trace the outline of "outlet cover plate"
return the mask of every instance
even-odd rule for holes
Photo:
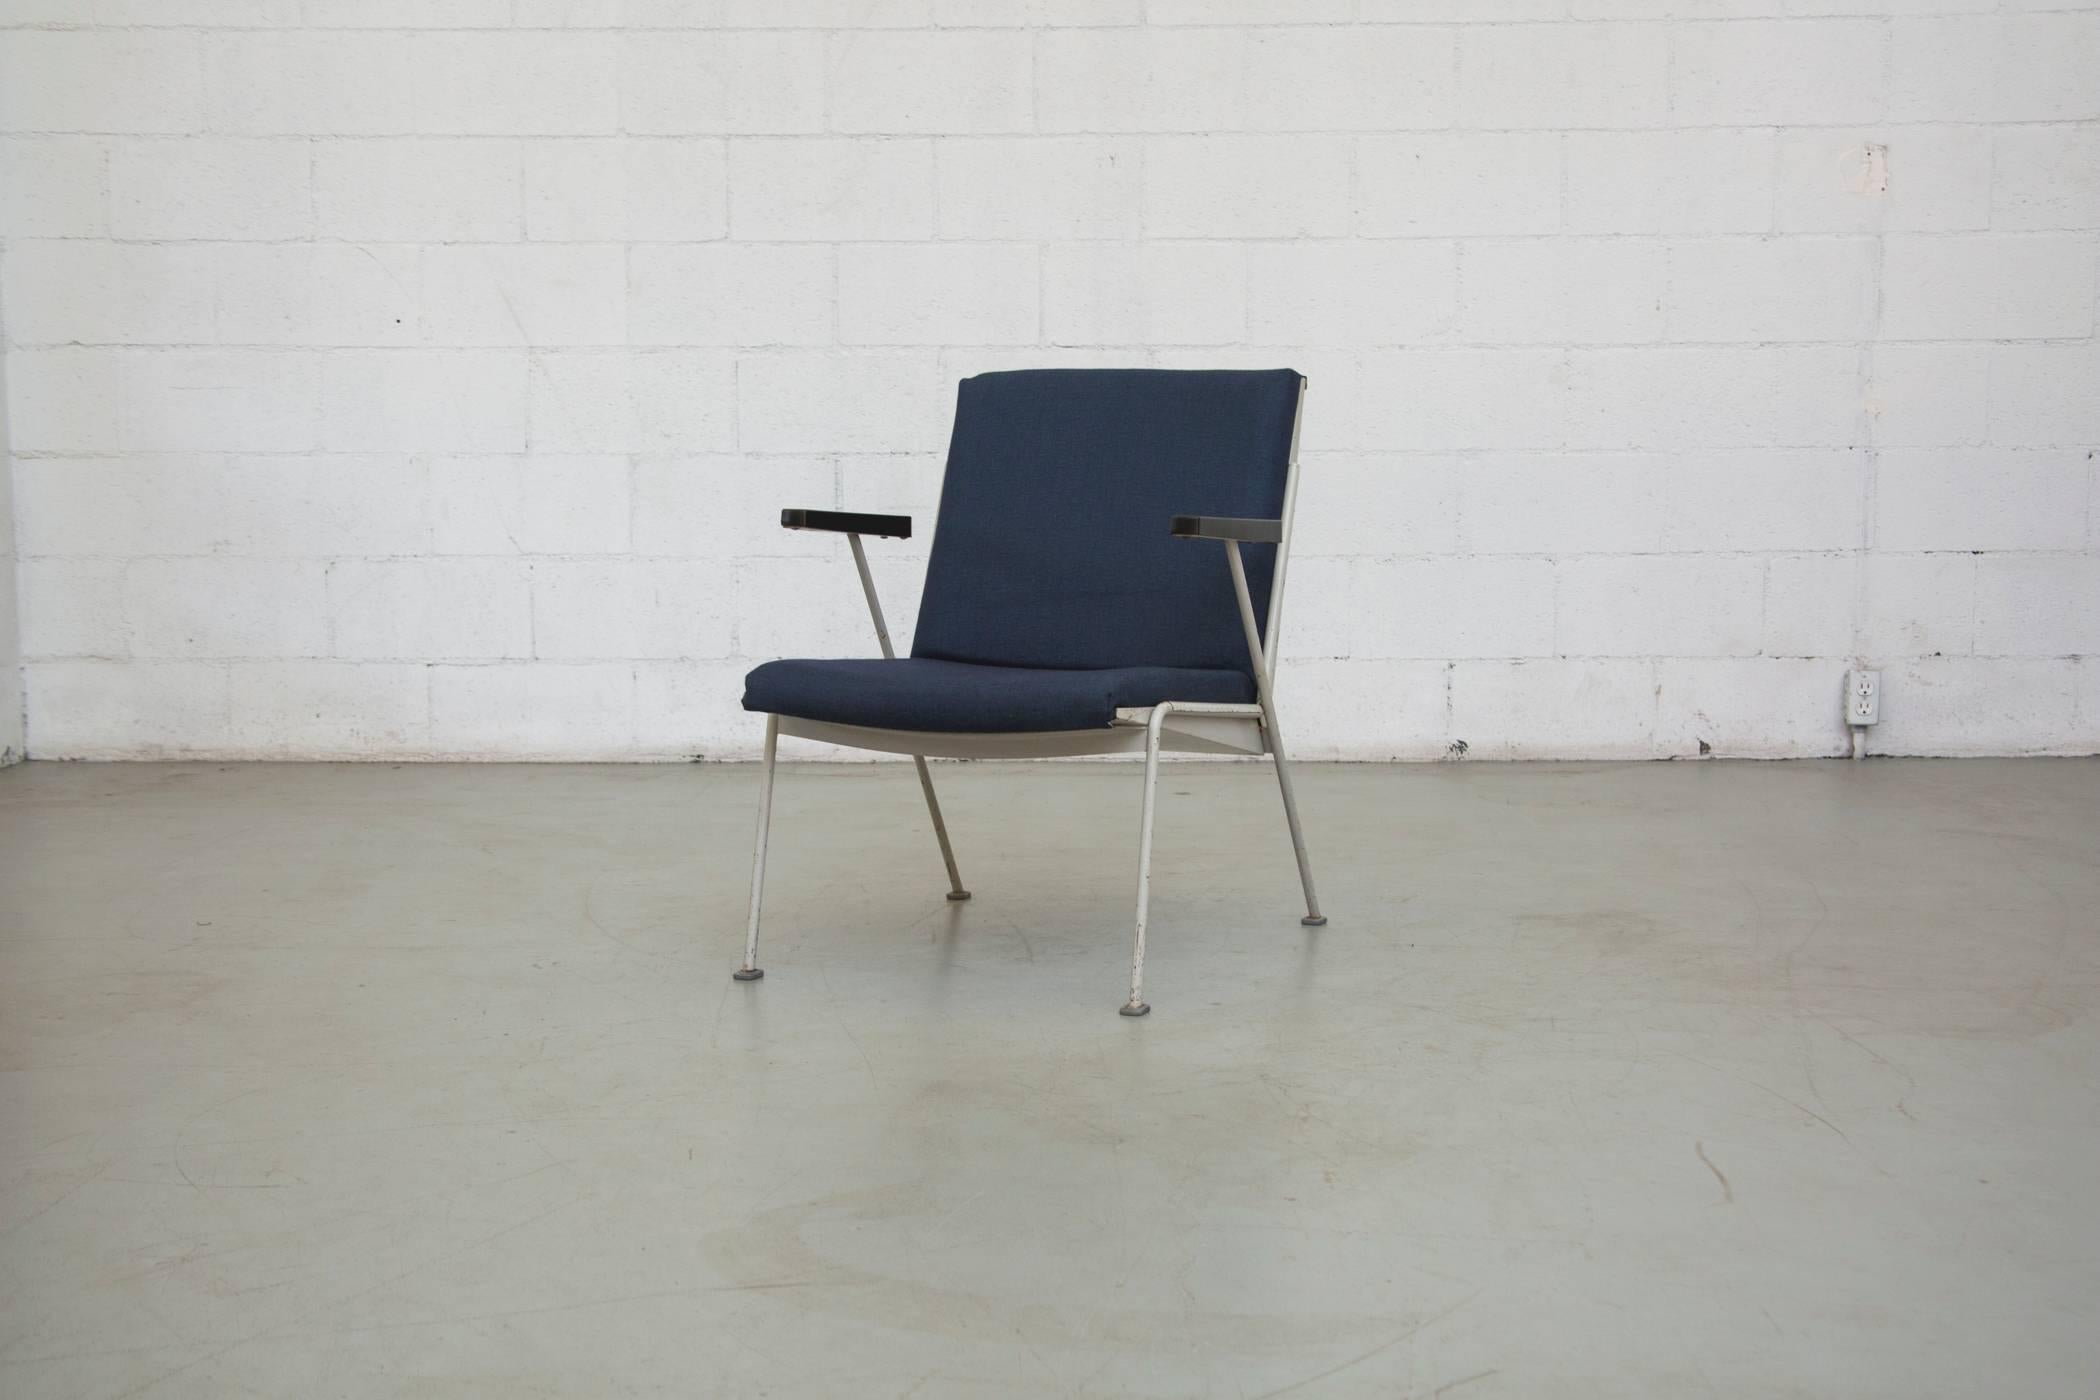
[[[1847,724],[1854,726],[1870,726],[1878,723],[1881,676],[1879,670],[1852,670],[1847,676],[1845,706]]]

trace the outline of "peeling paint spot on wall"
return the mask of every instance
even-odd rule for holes
[[[1888,148],[1885,144],[1867,143],[1862,147],[1847,154],[1848,178],[1847,186],[1852,192],[1873,196],[1885,194],[1888,188]]]

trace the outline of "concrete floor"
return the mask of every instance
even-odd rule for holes
[[[1121,1019],[1139,776],[1127,765],[937,767],[973,903],[951,907],[909,767],[786,769],[779,789],[765,982],[736,984],[756,772],[740,767],[26,766],[0,780],[0,1395],[41,1396],[752,1396],[2091,1397],[2100,1360],[2100,762],[2062,761],[1305,768],[1301,794],[1332,925],[1301,929],[1289,849],[1266,769],[1187,764],[1163,775],[1146,1021]]]

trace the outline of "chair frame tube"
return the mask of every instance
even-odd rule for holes
[[[1275,768],[1307,908],[1301,923],[1308,926],[1323,926],[1327,921],[1320,911],[1272,694],[1270,681],[1277,647],[1273,622],[1268,647],[1265,653],[1252,606],[1249,587],[1238,540],[1225,541],[1238,606],[1257,679],[1257,692],[1270,752]]]
[[[779,722],[778,715],[769,715],[764,745],[759,810],[751,882],[746,944],[743,964],[732,976],[739,981],[757,981],[765,975],[755,961],[758,940],[774,783]]]
[[[950,883],[948,900],[958,902],[970,899],[971,895],[961,882],[957,864],[924,754],[915,751],[911,755],[930,816]],[[848,533],[848,541],[884,659],[894,659],[894,650],[859,533]]]
[[[1149,1014],[1151,1007],[1143,1001],[1143,976],[1150,889],[1150,875],[1161,731],[1167,717],[1177,707],[1173,701],[1166,701],[1154,706],[1146,724],[1145,775],[1142,799],[1131,979],[1129,1000],[1119,1009],[1119,1014],[1128,1017],[1141,1017]]]

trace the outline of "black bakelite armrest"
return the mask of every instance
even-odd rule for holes
[[[1282,521],[1270,519],[1175,515],[1171,520],[1170,533],[1176,537],[1272,543],[1281,543]]]
[[[816,530],[907,539],[911,537],[912,525],[910,516],[824,510],[784,509],[780,515],[783,528]]]

